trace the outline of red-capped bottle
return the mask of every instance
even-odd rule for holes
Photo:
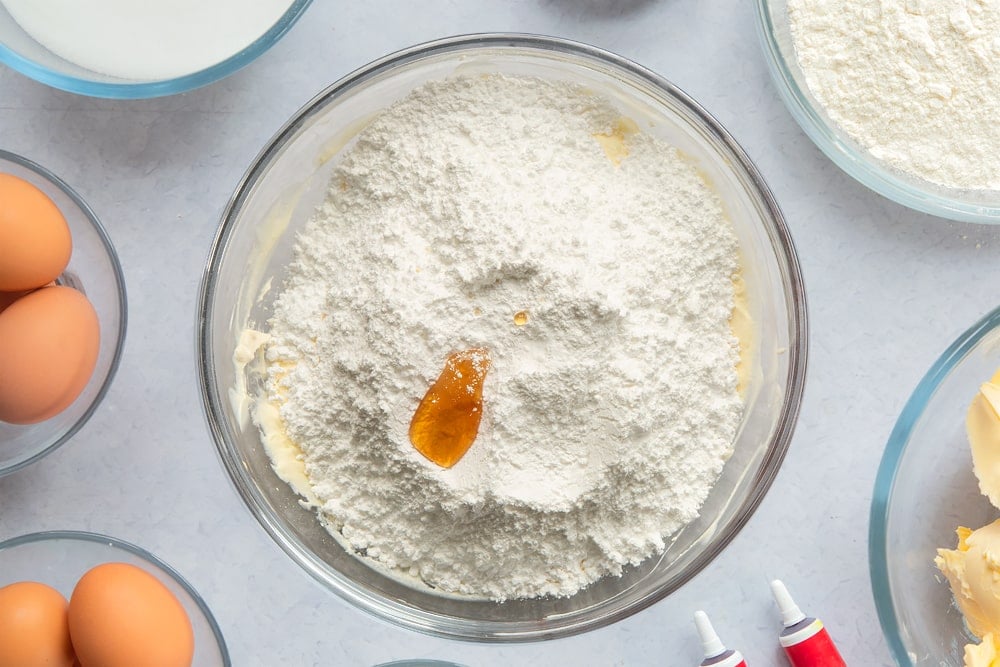
[[[705,658],[700,664],[701,667],[748,667],[740,651],[725,648],[715,631],[705,611],[695,611],[695,622],[703,647]]]
[[[784,628],[779,636],[779,641],[792,667],[846,667],[846,663],[838,651],[822,622],[816,618],[807,617],[796,604],[781,581],[775,579],[771,584],[771,589],[781,614]]]

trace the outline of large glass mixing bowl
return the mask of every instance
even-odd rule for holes
[[[197,354],[205,408],[222,463],[253,515],[284,550],[322,584],[359,607],[404,626],[439,635],[482,641],[522,641],[574,634],[619,620],[663,598],[687,581],[725,547],[753,513],[776,474],[791,437],[803,389],[806,355],[806,313],[801,277],[792,243],[778,208],[756,169],[728,133],[693,100],[654,73],[615,55],[587,46],[552,38],[504,34],[455,37],[411,48],[368,65],[325,90],[296,114],[262,151],[240,184],[226,210],[207,265],[199,299]],[[315,514],[302,508],[295,493],[274,474],[256,428],[247,420],[240,397],[248,379],[232,362],[237,339],[246,326],[265,330],[272,300],[290,260],[294,238],[326,192],[330,171],[358,132],[376,114],[424,82],[454,75],[496,72],[575,82],[609,98],[639,125],[680,147],[716,187],[740,241],[755,339],[747,407],[732,456],[698,518],[670,539],[667,551],[618,577],[605,578],[568,598],[547,598],[496,602],[447,596],[405,584],[348,552],[320,525]]]

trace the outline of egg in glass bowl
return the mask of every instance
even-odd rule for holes
[[[232,664],[224,637],[207,603],[179,572],[145,549],[111,536],[82,531],[60,530],[27,534],[0,541],[0,619],[11,625],[0,624],[0,635],[7,640],[0,648],[0,663],[7,659],[34,664],[57,665],[75,653],[83,664],[150,665],[189,665],[193,667],[227,667]],[[58,638],[65,639],[70,641],[57,652],[51,651]],[[18,624],[22,624],[13,637],[7,634]]]
[[[45,168],[19,155],[0,150],[0,177],[10,196],[29,196],[27,207],[43,205],[52,222],[64,232],[55,244],[47,236],[35,237],[42,226],[40,219],[18,221],[8,218],[21,208],[13,199],[7,199],[3,230],[14,236],[25,229],[33,238],[10,238],[11,247],[33,245],[41,249],[43,264],[56,245],[61,254],[50,262],[56,268],[41,266],[39,276],[53,270],[55,286],[34,285],[30,278],[39,267],[36,260],[17,252],[0,252],[5,274],[27,274],[27,283],[9,283],[19,287],[33,286],[42,288],[24,296],[22,291],[0,293],[0,330],[4,330],[4,348],[0,353],[0,374],[17,382],[0,389],[3,413],[0,417],[0,477],[34,463],[70,440],[95,412],[110,387],[122,356],[127,320],[127,301],[124,277],[113,243],[92,209],[68,184]],[[50,352],[39,349],[38,327],[54,338],[44,341]]]
[[[570,635],[617,621],[660,600],[690,579],[724,548],[752,515],[778,470],[794,426],[803,387],[807,337],[804,292],[794,249],[778,208],[756,169],[730,135],[699,105],[667,81],[636,64],[594,47],[549,37],[506,34],[458,36],[414,47],[381,59],[330,86],[296,114],[263,150],[233,194],[209,257],[199,298],[197,351],[206,415],[223,465],[252,514],[286,553],[324,586],[360,608],[398,624],[432,634],[478,641],[527,641]],[[238,349],[248,329],[266,334],[274,300],[288,274],[297,236],[328,191],[331,175],[372,119],[428,82],[502,75],[568,83],[608,99],[646,132],[654,133],[682,151],[717,193],[738,241],[753,337],[753,367],[731,455],[696,518],[668,538],[665,550],[616,576],[607,576],[571,595],[513,598],[502,601],[447,593],[406,579],[345,547],[301,501],[301,497],[277,473],[247,408],[262,380]],[[525,324],[515,315],[511,327]]]

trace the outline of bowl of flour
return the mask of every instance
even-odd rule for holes
[[[284,550],[322,584],[359,607],[404,626],[444,636],[485,641],[520,641],[570,635],[620,619],[666,597],[712,560],[748,520],[778,471],[797,417],[806,360],[805,302],[795,252],[779,211],[755,168],[723,128],[682,91],[634,63],[592,47],[553,38],[500,34],[448,38],[388,56],[332,85],[296,114],[264,149],[233,195],[212,249],[199,298],[199,367],[206,413],[222,463],[253,515]],[[439,446],[464,433],[461,449],[443,460],[422,440],[429,419]]]
[[[183,0],[160,0],[156,2],[133,2],[129,0],[0,0],[0,62],[27,76],[58,89],[96,97],[133,99],[156,97],[184,92],[225,78],[253,61],[281,38],[309,6],[311,0],[258,0],[250,4],[239,0],[216,0],[200,3]]]
[[[991,3],[914,2],[910,0],[890,0],[874,5],[864,0],[840,0],[818,3],[807,0],[756,0],[758,32],[773,80],[792,115],[815,144],[844,171],[877,193],[916,210],[960,221],[991,223],[1000,222],[1000,132],[995,121],[1000,109],[1000,73],[997,69],[1000,8]]]

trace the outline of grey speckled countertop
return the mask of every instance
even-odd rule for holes
[[[867,565],[867,524],[872,485],[884,443],[902,405],[922,374],[957,334],[1000,301],[999,230],[923,216],[874,195],[838,170],[802,133],[778,98],[758,45],[750,2],[690,0],[466,0],[336,2],[317,0],[281,43],[233,77],[195,92],[164,99],[124,102],[88,99],[53,90],[0,67],[0,146],[49,167],[79,191],[101,217],[120,253],[131,301],[127,346],[117,379],[100,409],[73,441],[36,465],[0,480],[0,538],[47,529],[70,528],[104,532],[146,547],[180,570],[206,598],[222,627],[236,665],[367,665],[400,658],[435,657],[483,667],[510,665],[694,665],[702,659],[690,615],[700,607],[710,612],[720,633],[755,665],[781,665],[769,578],[783,577],[803,606],[823,618],[851,665],[891,665],[875,613]],[[530,645],[484,646],[437,639],[395,628],[354,609],[315,583],[272,543],[241,503],[216,458],[200,405],[194,362],[194,310],[198,282],[222,208],[251,159],[285,120],[322,88],[350,71],[390,51],[445,35],[484,31],[535,32],[589,42],[637,61],[676,83],[719,119],[754,159],[782,206],[798,248],[807,286],[812,331],[809,376],[799,425],[783,468],[759,510],[726,551],[679,591],[650,608],[610,627],[573,638]]]

